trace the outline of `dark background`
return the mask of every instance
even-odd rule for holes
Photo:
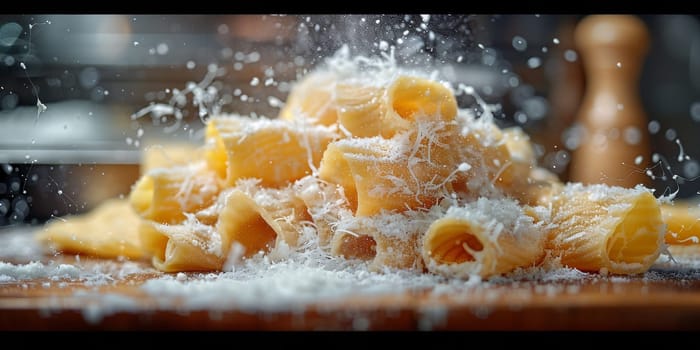
[[[354,54],[376,54],[393,45],[398,62],[406,66],[438,68],[447,79],[473,86],[487,102],[501,104],[500,125],[522,125],[537,143],[541,163],[567,181],[569,154],[566,129],[572,125],[585,84],[581,62],[571,37],[580,15],[525,15],[366,15],[309,16],[165,15],[0,15],[0,225],[44,222],[47,218],[88,210],[105,197],[126,195],[138,175],[138,151],[146,145],[173,139],[201,142],[202,121],[192,93],[182,105],[179,123],[172,117],[147,115],[134,119],[129,116],[151,103],[168,103],[175,90],[203,80],[209,71],[214,77],[211,88],[203,90],[206,110],[275,117],[293,81],[346,43]],[[642,71],[639,90],[650,123],[653,149],[679,179],[661,178],[653,182],[658,194],[679,189],[680,198],[696,197],[700,191],[698,158],[700,151],[700,22],[697,16],[681,15],[640,15],[650,31],[652,44]],[[49,109],[37,117],[37,96]],[[689,159],[677,160],[679,139]],[[462,107],[475,105],[467,96],[460,99]]]

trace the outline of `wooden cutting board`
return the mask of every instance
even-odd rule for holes
[[[337,301],[316,303],[300,311],[251,311],[231,309],[182,310],[181,300],[161,300],[145,293],[139,286],[149,279],[163,276],[158,272],[147,272],[130,275],[100,286],[93,286],[81,281],[56,281],[48,278],[0,282],[0,330],[7,330],[320,330],[544,330],[700,330],[700,271],[693,262],[700,261],[700,247],[674,250],[675,258],[684,257],[686,263],[655,266],[648,274],[631,277],[601,276],[580,281],[570,280],[556,282],[536,281],[516,281],[499,283],[488,288],[475,288],[465,292],[437,296],[426,291],[419,292],[345,298]],[[137,301],[137,306],[129,311],[121,311],[94,318],[90,312],[115,295],[123,295]],[[79,264],[86,269],[108,264],[116,268],[125,263],[111,260],[87,259],[82,257]],[[45,259],[71,264],[76,262],[74,256],[52,256]],[[91,299],[84,298],[86,293],[97,296]],[[148,263],[136,263],[147,269]]]

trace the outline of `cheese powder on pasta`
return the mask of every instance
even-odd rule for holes
[[[259,254],[271,254],[280,249],[321,249],[330,256],[368,264],[371,270],[408,269],[438,274],[452,278],[489,277],[503,275],[522,267],[539,266],[552,257],[580,270],[632,274],[646,271],[663,250],[665,228],[658,200],[645,188],[624,189],[601,185],[562,184],[554,173],[537,166],[534,148],[526,134],[519,128],[500,129],[489,114],[477,117],[472,110],[458,108],[457,98],[450,85],[418,72],[403,71],[390,59],[350,59],[343,50],[294,85],[277,119],[218,114],[207,119],[203,145],[197,148],[166,145],[144,158],[142,174],[126,201],[112,202],[86,215],[48,223],[40,239],[58,249],[107,257],[121,256],[150,259],[156,268],[166,272],[223,270],[232,254],[243,259]],[[103,229],[108,221],[125,219],[111,230]],[[173,157],[153,153],[167,152],[170,147]],[[81,245],[69,240],[79,236]],[[673,227],[681,236],[686,231]],[[677,241],[689,242],[676,234]],[[687,228],[695,222],[688,217]]]

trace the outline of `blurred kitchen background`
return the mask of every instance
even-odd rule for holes
[[[484,100],[501,106],[498,122],[503,126],[521,125],[537,143],[540,163],[566,179],[573,142],[570,129],[585,87],[582,63],[572,41],[573,30],[581,15],[526,15],[339,15],[335,16],[223,15],[0,15],[0,225],[41,223],[51,217],[87,211],[105,198],[126,195],[137,178],[140,150],[150,145],[172,141],[202,143],[203,118],[212,113],[233,112],[274,118],[295,80],[346,43],[353,54],[376,54],[394,49],[399,64],[438,70],[445,79],[474,86]],[[638,87],[648,116],[653,149],[672,171],[653,182],[659,193],[680,187],[679,198],[697,197],[700,190],[700,163],[696,160],[700,155],[700,22],[698,16],[680,15],[641,15],[650,30],[652,43]],[[461,106],[475,106],[470,96],[461,96]],[[679,139],[689,159],[678,160]],[[679,174],[679,180],[672,180],[670,174]]]

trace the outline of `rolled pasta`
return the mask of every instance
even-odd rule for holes
[[[222,141],[226,151],[226,182],[227,186],[233,186],[237,180],[245,178],[260,178],[263,186],[272,187],[284,186],[311,173],[319,164],[323,153],[328,143],[337,137],[334,127],[329,127],[308,124],[303,121],[293,122],[282,120],[256,119],[234,116],[224,118],[232,120],[230,123],[223,121],[214,122],[219,125],[218,136]],[[220,151],[216,151],[217,157],[220,157]]]
[[[674,204],[664,203],[660,206],[662,217],[667,226],[665,237],[665,243],[675,245],[688,245],[700,243],[700,206],[697,204],[684,203],[683,201],[676,201]]]
[[[320,247],[325,248],[328,246],[335,230],[334,227],[336,223],[344,218],[352,216],[351,207],[344,193],[343,187],[335,184],[325,182],[313,176],[307,176],[294,183],[293,188],[296,196],[303,201],[314,224],[318,237],[318,243]]]
[[[305,76],[293,86],[285,103],[277,118],[290,121],[295,120],[304,119],[313,124],[317,124],[329,126],[337,122],[338,117],[336,105],[334,97],[334,90],[339,77],[335,72],[323,69],[319,69]]]
[[[474,275],[486,278],[506,273],[520,267],[533,266],[541,262],[544,256],[544,247],[546,235],[545,225],[543,220],[546,216],[544,209],[524,208],[511,199],[488,199],[483,197],[462,206],[453,206],[448,209],[444,216],[431,223],[423,239],[422,246],[422,256],[429,271],[450,277],[467,278]]]
[[[140,173],[143,175],[156,168],[167,168],[177,166],[181,166],[196,162],[202,158],[204,150],[201,146],[190,143],[182,142],[177,143],[158,143],[147,146],[142,153],[142,158],[140,164]]]
[[[230,241],[240,243],[244,249],[244,256],[249,257],[261,251],[265,252],[276,246],[280,240],[292,247],[296,247],[299,243],[303,228],[303,224],[311,220],[302,200],[297,197],[291,187],[282,189],[261,188],[248,192],[241,188],[234,188],[227,192],[224,206],[220,212],[216,226],[219,233]]]
[[[648,189],[640,185],[632,189],[603,185],[583,185],[577,182],[565,185],[563,190],[552,198],[552,223],[556,226],[550,231],[546,249],[552,251],[552,256],[560,257],[563,264],[585,271],[599,272],[600,271],[618,274],[633,274],[646,272],[658,257],[663,247],[665,228],[658,202]]]
[[[35,238],[59,251],[76,254],[83,254],[105,258],[124,257],[138,259],[146,256],[139,238],[138,229],[139,217],[133,210],[129,202],[125,199],[114,198],[105,201],[88,213],[52,220],[46,224]]]
[[[382,117],[380,134],[386,138],[391,138],[397,133],[415,129],[415,123],[418,119],[448,122],[454,120],[457,113],[457,102],[451,90],[437,81],[415,76],[400,75],[387,86],[386,99],[386,110]]]
[[[380,135],[384,127],[383,122],[383,116],[386,111],[385,88],[356,82],[343,82],[337,84],[335,90],[335,101],[337,108],[338,124],[342,126],[342,130],[349,133],[354,137],[368,137]]]
[[[369,217],[347,217],[339,221],[331,243],[331,254],[342,257],[369,260],[369,269],[373,271],[381,271],[387,268],[423,271],[424,267],[423,260],[420,253],[421,247],[421,238],[429,224],[433,219],[436,213],[429,211],[412,211],[401,213],[384,213]]]
[[[186,165],[167,168],[159,168],[153,169],[143,176],[135,183],[129,196],[129,201],[137,214],[144,219],[151,220],[161,223],[174,224],[183,221],[186,213],[193,213],[209,206],[215,201],[222,187],[220,181],[214,172],[208,169],[203,161]]]
[[[226,237],[219,234],[214,227],[200,223],[192,214],[188,214],[186,220],[179,224],[172,225],[159,223],[149,220],[144,220],[139,227],[139,231],[141,238],[151,255],[154,267],[163,272],[194,271],[202,271],[221,270],[227,256],[230,244]]]
[[[437,121],[418,122],[418,130],[397,134],[389,140],[379,136],[368,138],[341,139],[330,144],[323,156],[319,170],[319,176],[322,180],[342,185],[348,198],[356,216],[371,216],[378,213],[382,210],[399,211],[421,208],[429,208],[448,192],[451,181],[455,179],[456,173],[469,170],[469,166],[458,163],[450,144],[441,142],[456,132],[456,124]]]

